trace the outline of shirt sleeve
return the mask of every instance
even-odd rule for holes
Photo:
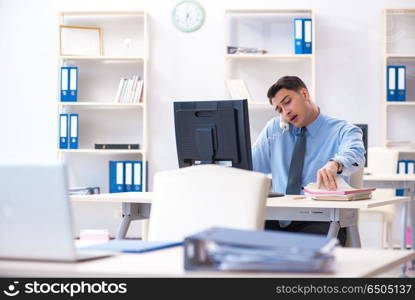
[[[268,136],[268,126],[266,126],[261,132],[259,136],[253,146],[252,153],[253,170],[259,172],[267,174],[271,173],[270,162],[271,158],[270,153],[270,146]]]
[[[343,164],[342,176],[349,176],[360,168],[364,167],[365,161],[365,150],[362,138],[363,134],[361,129],[358,127],[353,125],[349,125],[345,130],[343,134],[340,138],[338,151],[333,159]]]

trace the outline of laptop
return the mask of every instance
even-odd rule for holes
[[[66,261],[70,262],[93,259],[112,255],[107,252],[77,251],[75,246],[72,220],[71,207],[68,196],[66,168],[60,164],[0,164],[0,258],[60,261]]]

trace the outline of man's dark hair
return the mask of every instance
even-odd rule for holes
[[[307,89],[306,85],[305,84],[299,77],[295,76],[286,76],[282,77],[275,83],[270,87],[267,93],[267,96],[269,100],[270,104],[272,104],[272,98],[275,96],[278,91],[282,89],[286,89],[298,92],[299,91],[303,88]]]

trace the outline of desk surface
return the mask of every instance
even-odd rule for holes
[[[241,273],[219,272],[184,272],[183,267],[183,247],[177,247],[141,254],[122,254],[108,258],[76,263],[36,262],[20,261],[0,260],[0,275],[11,277],[132,277],[371,277],[376,276],[415,257],[415,252],[407,250],[378,250],[347,248],[337,248],[335,252],[336,258],[334,274],[285,273]]]
[[[373,174],[369,175],[364,175],[363,177],[363,181],[415,181],[415,174]]]
[[[297,207],[320,208],[342,208],[357,209],[370,208],[409,201],[409,197],[377,197],[368,200],[350,201],[317,201],[310,198],[296,200],[294,196],[287,196],[283,197],[267,198],[267,207]],[[98,202],[121,203],[151,203],[153,196],[153,192],[129,192],[127,193],[113,193],[92,195],[70,196],[70,199],[75,202]]]

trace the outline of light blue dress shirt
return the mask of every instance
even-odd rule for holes
[[[364,157],[365,151],[362,139],[362,133],[361,129],[343,120],[339,120],[320,113],[318,117],[310,124],[306,128],[306,145],[303,170],[302,173],[302,187],[317,180],[317,171],[322,167],[331,159],[343,163],[342,177],[349,183],[349,176],[359,168],[364,166],[365,159]],[[300,129],[290,124],[289,130],[285,131],[279,127],[279,122],[280,118],[277,117],[270,120],[260,134],[253,147],[253,170],[267,174],[272,174],[272,192],[285,193],[290,163],[297,137],[300,133]]]

